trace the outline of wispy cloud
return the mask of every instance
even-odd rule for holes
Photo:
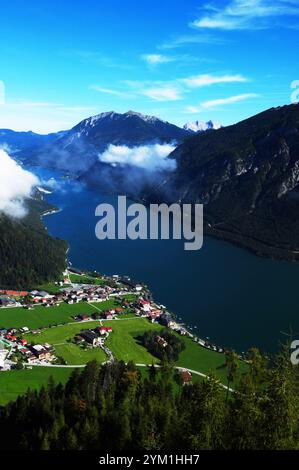
[[[257,94],[253,93],[245,93],[247,94],[242,94],[233,96],[226,98],[212,100],[203,102],[201,105],[202,108],[207,109],[214,108],[219,106],[224,105],[235,103],[242,101],[244,101],[250,98],[254,98],[258,96]]]
[[[174,87],[170,88],[171,87],[165,88],[167,87],[162,87],[158,88],[146,88],[142,90],[139,91],[139,93],[149,98],[154,101],[160,101],[158,102],[169,101],[175,101],[180,100],[182,99],[181,92],[180,90]]]
[[[187,45],[198,44],[210,44],[219,45],[226,44],[229,42],[227,39],[213,36],[208,34],[193,34],[188,35],[183,35],[170,38],[169,40],[158,46],[158,49],[163,50],[173,49],[183,47]]]
[[[156,65],[172,62],[176,59],[171,57],[160,54],[143,54],[141,57],[141,59],[145,61],[148,65],[153,66],[158,66]]]
[[[203,29],[241,30],[244,29],[265,29],[273,26],[273,19],[278,18],[294,16],[299,16],[299,6],[297,1],[287,0],[230,0],[224,7],[220,7],[215,4],[208,4],[203,7],[205,13],[189,25],[192,27]]]
[[[236,95],[225,98],[218,99],[206,101],[201,103],[199,106],[189,106],[186,108],[186,112],[189,113],[198,113],[204,110],[209,109],[215,108],[239,102],[245,101],[251,98],[255,98],[259,96],[258,94],[252,93],[246,93],[244,94]]]
[[[223,84],[247,82],[247,78],[240,74],[202,74],[200,75],[174,79],[169,81],[132,81],[128,80],[122,82],[123,86],[129,87],[131,94],[145,96],[149,98],[153,101],[175,101],[182,100],[185,94],[190,93],[193,89],[210,86],[217,84]]]
[[[132,97],[132,95],[128,93],[114,89],[107,88],[95,85],[91,85],[90,88],[91,89],[101,93],[125,98]]]
[[[193,88],[208,86],[216,84],[224,83],[245,82],[249,79],[239,74],[232,75],[224,74],[226,75],[221,75],[201,74],[203,75],[194,76],[187,78],[181,79],[181,82],[187,86]]]

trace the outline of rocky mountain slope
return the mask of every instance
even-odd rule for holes
[[[171,157],[177,160],[177,169],[167,177],[157,189],[147,196],[149,200],[159,200],[178,201],[182,203],[203,203],[205,207],[205,222],[206,232],[221,238],[235,242],[250,249],[259,254],[284,259],[299,259],[299,104],[270,109],[230,127],[222,128],[216,131],[198,134],[187,140],[172,153]]]
[[[143,145],[151,143],[157,143],[182,142],[185,137],[189,136],[189,132],[174,125],[152,116],[147,116],[132,111],[122,114],[111,112],[103,113],[84,120],[67,132],[58,133],[55,137],[49,136],[49,142],[44,141],[39,145],[24,148],[16,155],[26,163],[38,163],[44,166],[48,166],[71,171],[75,173],[86,171],[98,160],[98,155],[106,149],[109,144],[120,145],[125,145],[130,147]]]
[[[10,154],[16,154],[21,151],[32,149],[45,145],[57,138],[57,134],[42,135],[32,132],[18,132],[8,129],[0,129],[0,147],[3,146],[8,149]]]
[[[197,121],[193,121],[186,123],[182,128],[190,132],[191,134],[200,132],[204,132],[211,129],[216,130],[222,127],[220,123],[215,121],[210,120],[206,122],[202,120],[195,120]]]

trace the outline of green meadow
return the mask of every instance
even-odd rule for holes
[[[4,372],[0,372],[0,405],[4,405],[10,401],[14,400],[20,395],[26,393],[27,389],[38,390],[44,385],[46,386],[51,375],[56,383],[66,383],[73,370],[72,368],[34,367],[31,369],[25,369],[18,371],[17,370]]]
[[[0,308],[0,328],[21,328],[25,326],[31,329],[35,329],[52,326],[59,324],[63,324],[74,321],[73,317],[80,314],[85,314],[90,315],[96,312],[103,311],[119,305],[113,300],[108,300],[94,305],[94,306],[85,302],[71,305],[63,303],[56,307],[35,306],[32,310],[27,310],[21,307],[19,308]]]

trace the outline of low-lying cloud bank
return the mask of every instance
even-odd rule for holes
[[[38,178],[31,173],[25,170],[12,159],[5,150],[0,149],[0,212],[13,217],[20,218],[24,217],[26,214],[26,209],[24,206],[24,199],[30,197],[33,189],[39,182]]]
[[[172,144],[153,144],[145,146],[132,147],[132,148],[125,146],[118,146],[110,144],[106,151],[99,156],[99,161],[114,165],[118,164],[123,165],[128,165],[138,167],[152,172],[164,170],[174,170],[176,166],[175,160],[169,159],[167,158],[176,147]]]

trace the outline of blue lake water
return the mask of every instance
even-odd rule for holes
[[[209,337],[218,344],[244,351],[251,346],[258,346],[261,350],[270,352],[276,350],[280,341],[287,339],[280,331],[289,332],[290,325],[299,338],[299,264],[275,261],[257,257],[244,250],[225,242],[206,237],[201,251],[185,252],[182,241],[111,240],[99,241],[95,235],[95,227],[97,220],[94,214],[96,206],[102,202],[116,203],[116,197],[101,195],[80,185],[65,181],[60,188],[46,198],[49,202],[59,207],[61,211],[44,219],[50,234],[68,241],[70,245],[69,259],[74,266],[109,274],[126,274],[146,283],[150,287],[156,298],[183,319],[186,324],[195,327],[195,331],[202,337]],[[49,178],[54,172],[34,169],[42,177]],[[59,179],[57,172],[54,176]]]

